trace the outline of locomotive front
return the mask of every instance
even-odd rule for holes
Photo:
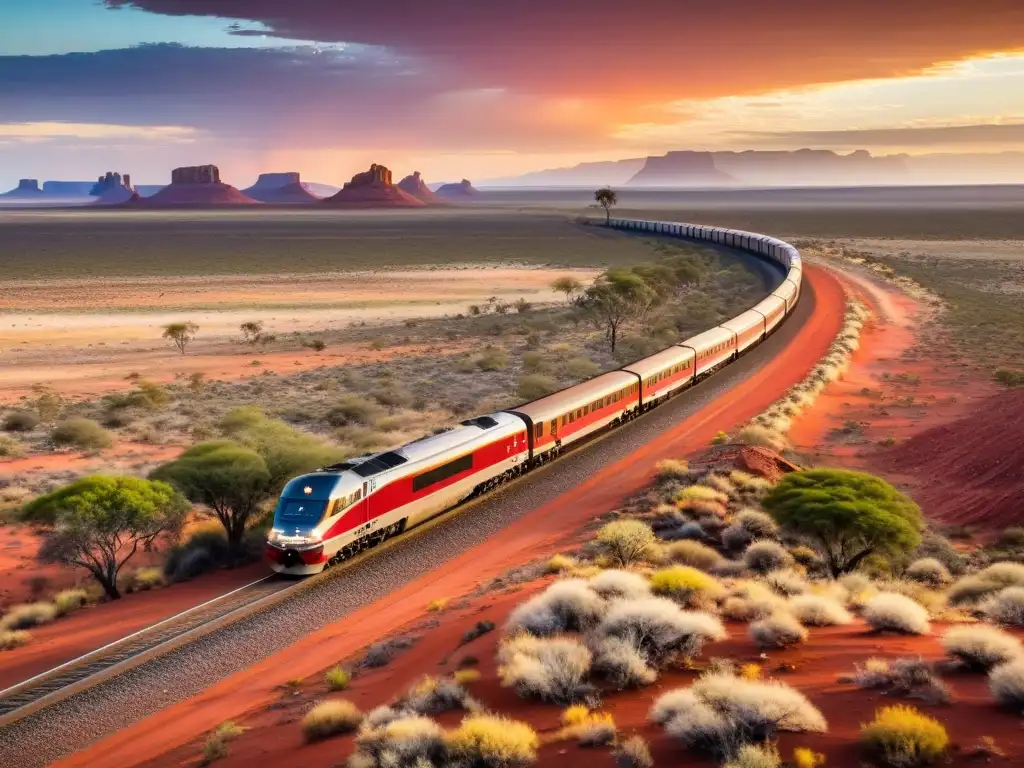
[[[273,526],[268,536],[265,547],[265,557],[271,568],[277,572],[298,575],[309,575],[322,570],[329,556],[325,553],[320,524],[326,519],[333,502],[345,494],[342,488],[345,479],[343,475],[330,473],[312,473],[294,478],[284,487],[274,514]]]

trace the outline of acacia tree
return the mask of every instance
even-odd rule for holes
[[[554,291],[565,294],[566,298],[566,303],[571,305],[576,297],[583,290],[583,284],[578,280],[571,276],[564,276],[556,279],[551,283],[551,287]]]
[[[44,540],[39,556],[43,561],[87,569],[111,599],[121,598],[117,584],[119,572],[141,547],[149,548],[164,534],[178,535],[189,507],[186,500],[168,484],[136,478],[96,475],[80,479],[67,486],[40,497],[27,505],[23,514],[25,519],[45,526]]]
[[[594,196],[596,201],[606,212],[606,226],[610,224],[610,211],[618,202],[616,192],[609,187],[605,187],[595,191]]]
[[[911,553],[919,544],[922,522],[920,510],[914,502],[880,478],[866,473],[832,469],[820,469],[796,472],[786,475],[764,500],[763,505],[781,526],[792,532],[806,537],[819,545],[832,576],[836,577],[853,570],[867,557],[873,554],[892,556]]]
[[[256,451],[226,440],[198,444],[175,459],[151,472],[151,479],[164,481],[176,487],[190,500],[212,510],[225,529],[230,550],[234,553],[240,551],[246,528],[250,520],[257,512],[260,504],[272,494],[272,478],[265,461]]]
[[[185,322],[174,323],[164,326],[162,337],[171,340],[183,355],[187,346],[191,343],[199,329],[198,325],[190,321]]]
[[[585,291],[579,302],[580,306],[595,325],[604,330],[610,346],[610,351],[614,355],[618,340],[619,332],[623,324],[632,320],[642,318],[657,300],[657,294],[645,281],[641,276],[629,270],[609,270],[599,277],[592,286]]]

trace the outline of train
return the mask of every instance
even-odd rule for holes
[[[595,433],[621,425],[721,369],[764,340],[795,310],[802,289],[802,260],[796,248],[774,237],[729,229],[673,222],[613,219],[608,224],[614,228],[682,238],[743,250],[774,262],[785,270],[784,280],[769,296],[738,316],[650,356],[546,396],[503,411],[470,418],[449,429],[387,451],[356,457],[289,480],[280,496],[265,546],[265,559],[272,570],[285,575],[309,576],[378,544],[558,457],[562,452]]]

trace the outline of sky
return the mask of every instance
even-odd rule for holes
[[[643,156],[675,149],[867,149],[876,154],[1024,150],[1024,0],[861,0],[857,3],[799,0],[350,0],[0,0],[0,188],[21,179],[91,179],[110,169],[130,173],[136,183],[166,183],[175,166],[214,163],[235,186],[248,187],[261,171],[301,171],[305,180],[339,184],[373,162],[386,164],[398,177],[419,169],[429,181],[494,178],[589,161]]]

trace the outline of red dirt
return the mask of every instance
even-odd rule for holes
[[[259,205],[259,201],[250,198],[233,186],[219,182],[217,183],[171,184],[151,196],[134,198],[126,205],[143,208],[170,206],[242,205]]]
[[[803,378],[824,354],[840,327],[844,308],[844,291],[833,275],[809,265],[805,275],[817,297],[817,309],[784,351],[727,393],[662,436],[553,501],[543,505],[486,542],[393,592],[385,599],[367,606],[308,636],[283,651],[217,683],[199,695],[161,711],[55,764],[62,766],[118,765],[126,767],[142,764],[194,740],[224,720],[262,709],[279,698],[278,687],[295,678],[311,676],[423,615],[424,606],[436,597],[467,594],[483,581],[575,543],[580,528],[594,518],[619,506],[626,496],[645,487],[653,477],[655,463],[662,458],[676,458],[704,448],[719,430],[744,422],[767,408],[778,396]]]
[[[267,572],[261,563],[220,572],[147,592],[125,595],[122,599],[87,607],[47,625],[31,629],[32,640],[28,645],[0,654],[0,689],[8,687],[183,611],[258,579]]]
[[[1004,392],[980,403],[976,412],[949,424],[931,428],[880,454],[876,460],[891,466],[893,471],[928,480],[914,490],[915,500],[942,522],[961,525],[968,524],[998,529],[1024,521],[1024,394],[1024,390]]]

